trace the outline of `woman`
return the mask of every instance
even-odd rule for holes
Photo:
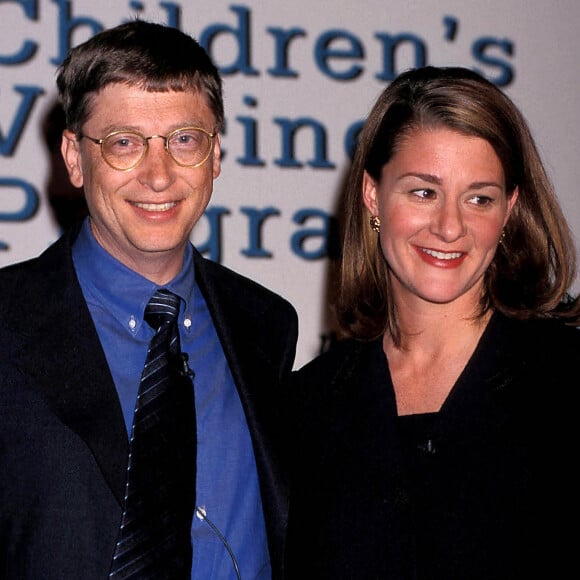
[[[336,311],[345,339],[294,374],[290,397],[294,457],[286,558],[288,578],[372,578],[434,580],[560,578],[567,564],[567,521],[575,525],[576,491],[570,484],[576,450],[571,397],[580,369],[579,303],[570,296],[576,272],[575,245],[525,120],[508,96],[476,73],[462,68],[425,68],[402,73],[379,97],[362,130],[345,191],[343,253]]]

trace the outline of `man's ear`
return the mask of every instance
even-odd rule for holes
[[[82,159],[80,148],[80,142],[76,139],[76,135],[67,129],[63,131],[61,146],[61,153],[69,175],[69,179],[73,186],[79,188],[83,186]]]
[[[214,139],[213,162],[213,179],[217,178],[220,174],[221,170],[221,147],[220,134],[218,133]]]

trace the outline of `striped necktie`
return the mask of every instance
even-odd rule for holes
[[[179,310],[179,297],[164,289],[159,289],[145,308],[145,320],[156,332],[150,343],[140,385],[134,416],[130,445],[125,502],[120,531],[109,577],[116,579],[165,579],[178,580],[190,578],[192,561],[191,528],[195,497],[196,431],[193,388],[185,354],[181,353],[177,321]]]

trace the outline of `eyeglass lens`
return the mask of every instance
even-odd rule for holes
[[[176,163],[182,166],[196,167],[202,164],[209,155],[211,147],[211,136],[198,128],[185,128],[172,133],[166,138],[162,136],[145,137],[139,134],[130,132],[116,132],[107,136],[102,143],[102,152],[107,162],[113,167],[120,170],[125,170],[133,168],[142,160],[148,149],[148,140],[155,138],[161,138],[166,139],[166,148]]]

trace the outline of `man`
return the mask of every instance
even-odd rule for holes
[[[2,355],[0,397],[0,568],[7,578],[50,580],[121,578],[281,578],[283,539],[287,510],[279,386],[293,366],[297,335],[297,314],[289,303],[256,283],[202,257],[190,243],[190,233],[209,203],[215,178],[220,174],[220,132],[223,122],[222,86],[218,70],[195,40],[176,29],[135,20],[102,32],[71,51],[59,70],[57,84],[67,119],[61,148],[72,185],[83,187],[90,215],[37,258],[1,269],[0,351]],[[137,453],[137,401],[149,344],[158,327],[143,320],[158,289],[175,299],[179,335],[164,352],[163,384],[180,375],[181,395],[194,396],[195,416],[188,422],[189,403],[175,403],[174,414],[165,424],[166,432],[183,430],[181,439],[193,441],[193,451],[183,451],[179,465],[136,467],[138,453],[169,458],[180,442],[152,437]],[[130,476],[141,469],[148,481],[147,497],[137,508],[128,506],[135,488]],[[186,542],[176,543],[160,535],[174,516],[187,521]],[[180,508],[165,468],[177,478],[176,486],[191,495]],[[132,525],[139,529],[128,540],[124,535]],[[147,419],[154,422],[159,416],[154,410]],[[130,524],[136,509],[144,511]]]

